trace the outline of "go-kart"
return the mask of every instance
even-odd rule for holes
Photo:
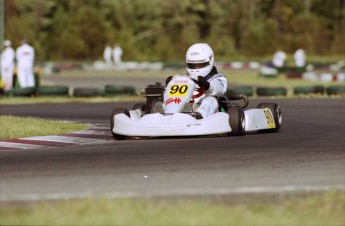
[[[112,113],[111,118],[111,131],[114,138],[119,139],[134,137],[155,137],[178,136],[192,136],[215,135],[223,134],[225,135],[240,136],[246,133],[258,132],[262,131],[271,132],[279,131],[282,121],[282,114],[280,106],[275,103],[262,103],[258,104],[257,108],[244,110],[248,106],[249,100],[244,94],[231,93],[218,97],[219,111],[207,117],[200,119],[200,115],[196,111],[201,99],[205,96],[205,91],[204,87],[199,87],[196,81],[187,76],[175,75],[166,87],[157,82],[156,84],[147,86],[141,93],[146,96],[146,103],[138,103],[133,106],[132,110],[121,108],[115,108]]]

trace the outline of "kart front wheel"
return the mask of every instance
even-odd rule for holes
[[[267,131],[274,132],[279,131],[282,123],[282,113],[281,109],[279,105],[275,103],[259,103],[257,107],[257,108],[264,109],[268,108],[272,112],[274,121],[276,126],[275,128],[271,129],[270,129]]]
[[[137,110],[138,109],[142,111],[143,112],[145,112],[146,108],[146,105],[143,103],[137,103],[133,106],[132,110]]]
[[[129,118],[130,116],[130,115],[129,111],[125,108],[117,108],[113,109],[111,117],[111,130],[112,134],[115,139],[119,139],[121,140],[125,138],[125,136],[113,133],[113,129],[115,125],[114,118],[114,116],[118,114],[122,114],[122,113],[128,116]]]
[[[227,112],[229,116],[229,123],[232,130],[232,131],[228,133],[229,135],[236,136],[240,136],[244,135],[245,129],[245,115],[241,107],[229,107],[227,110]]]

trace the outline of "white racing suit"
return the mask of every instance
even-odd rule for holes
[[[23,44],[16,50],[17,68],[18,82],[19,80],[20,87],[24,88],[25,87],[31,87],[35,86],[34,74],[33,73],[34,59],[35,55],[34,50],[31,46],[27,44]]]
[[[116,46],[113,51],[114,63],[116,64],[120,64],[122,60],[121,61],[121,57],[123,53],[122,49],[118,46]]]
[[[218,73],[216,67],[213,67],[212,71],[205,77],[210,84],[210,85],[209,89],[205,92],[206,96],[205,97],[201,99],[201,103],[199,107],[195,111],[201,114],[203,118],[205,118],[217,112],[218,112],[218,104],[217,97],[218,97],[224,94],[227,90],[227,81],[226,77],[222,74]]]
[[[9,90],[12,89],[13,83],[13,76],[14,66],[15,53],[12,47],[8,47],[2,52],[1,57],[1,73],[2,79],[5,85],[5,90]]]
[[[104,51],[103,54],[104,59],[107,65],[111,65],[112,63],[112,48],[109,46],[107,46]]]

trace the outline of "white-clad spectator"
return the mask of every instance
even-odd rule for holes
[[[17,48],[16,52],[17,66],[17,74],[20,87],[31,87],[35,86],[35,83],[33,71],[35,53],[33,47],[28,44],[27,40],[23,40],[21,46]]]
[[[110,45],[106,45],[105,50],[104,48],[103,56],[105,61],[107,65],[111,65],[112,63],[112,47]]]
[[[123,52],[120,46],[118,45],[116,45],[113,50],[114,63],[116,64],[120,64],[122,61],[121,59]]]
[[[305,60],[306,62],[306,55],[303,49],[298,49],[294,54],[294,59],[296,68],[297,67],[304,67],[306,63]]]
[[[3,44],[4,45],[4,49],[1,54],[1,76],[5,86],[4,88],[5,90],[9,90],[13,88],[13,76],[14,66],[15,52],[11,45],[11,41],[7,40],[5,40]]]
[[[285,62],[286,58],[286,56],[285,52],[284,52],[280,50],[276,51],[273,57],[273,61],[272,62],[274,67],[280,68],[284,67]]]

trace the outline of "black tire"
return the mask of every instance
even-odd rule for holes
[[[129,111],[125,108],[117,108],[113,109],[111,116],[111,132],[114,138],[117,139],[122,140],[126,138],[126,136],[113,133],[113,129],[115,125],[114,122],[114,116],[118,114],[122,114],[123,113],[129,117],[130,117],[130,115]]]
[[[343,94],[341,95],[345,94],[345,86],[330,86],[328,87],[327,88],[327,94],[330,95],[336,95]]]
[[[109,96],[113,96],[120,95],[122,92],[122,87],[117,85],[106,85],[104,89],[105,91],[105,95]]]
[[[102,94],[102,90],[97,88],[75,88],[73,91],[73,96],[76,97],[94,97],[101,96]]]
[[[163,111],[163,102],[161,98],[159,97],[148,97],[146,106],[145,111],[146,114],[157,113],[162,113]]]
[[[324,87],[320,85],[316,86],[306,86],[296,87],[293,89],[294,95],[305,94],[323,94],[324,92]]]
[[[139,109],[141,111],[141,115],[142,117],[145,113],[146,109],[146,105],[143,103],[137,103],[133,106],[132,110],[135,110]]]
[[[287,89],[284,87],[270,87],[272,88],[264,87],[258,87],[257,90],[257,95],[260,96],[286,96],[287,94]]]
[[[129,95],[134,95],[136,94],[136,90],[134,86],[130,86],[112,85],[106,85],[104,89],[105,93],[105,95],[110,96],[115,96],[124,94]]]
[[[239,86],[237,87],[232,87],[227,90],[227,93],[238,93],[243,94],[247,96],[253,96],[254,92],[254,88],[251,86]]]
[[[144,103],[137,103],[133,106],[132,110],[137,110],[138,109],[142,111],[143,112],[145,112],[146,106]]]
[[[326,89],[325,88],[323,85],[315,85],[314,88],[314,93],[323,94],[324,94]]]
[[[67,86],[42,86],[37,88],[37,95],[40,96],[67,96],[69,93],[69,87]]]
[[[34,87],[28,87],[24,88],[14,88],[10,90],[5,92],[6,95],[9,96],[18,96],[29,97],[35,95],[36,91],[36,88]]]
[[[227,98],[231,101],[241,101],[240,103],[232,102],[236,107],[246,108],[248,106],[249,102],[249,100],[247,96],[241,93],[233,93],[229,92],[228,94],[228,92],[225,94]],[[224,98],[220,98],[220,100],[225,101],[225,99]]]
[[[152,105],[151,112],[154,113],[163,113],[163,101],[159,100],[154,100]]]
[[[122,89],[122,94],[132,95],[136,95],[136,88],[133,86],[123,86]]]
[[[262,103],[258,104],[257,108],[262,109],[268,108],[272,112],[274,121],[277,128],[269,129],[266,131],[272,132],[276,132],[280,130],[282,122],[282,113],[281,109],[279,105],[275,103]]]
[[[240,136],[244,135],[245,131],[245,116],[244,112],[241,108],[237,107],[231,107],[229,106],[227,110],[227,112],[229,116],[229,123],[232,130],[232,131],[228,133],[228,135],[235,136]]]

